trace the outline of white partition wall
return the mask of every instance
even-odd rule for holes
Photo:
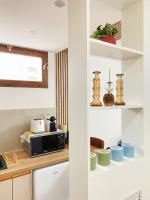
[[[69,90],[70,150],[70,200],[126,200],[131,199],[146,200],[150,199],[149,187],[150,183],[150,116],[150,94],[148,88],[150,85],[150,25],[149,21],[150,17],[150,0],[69,0]],[[95,171],[90,172],[90,136],[98,137],[104,140],[106,147],[117,145],[118,141],[129,142],[135,144],[135,158],[131,159],[125,159],[120,163],[112,162],[110,166],[104,167],[98,166]],[[90,102],[92,101],[93,71],[101,71],[101,102],[105,91],[105,84],[108,80],[108,73],[109,67],[111,70],[111,77],[114,84],[114,96],[116,93],[116,73],[124,73],[124,98],[127,105],[116,107],[91,107]],[[108,22],[113,23],[122,20],[122,39],[114,45],[97,40],[90,37],[93,31],[100,25],[104,25]]]
[[[88,139],[87,126],[87,65],[88,53],[87,34],[88,30],[87,17],[87,0],[69,0],[69,49],[68,53],[69,57],[69,69],[68,67],[69,75],[69,122],[70,142],[69,146],[70,156],[69,154],[70,160],[70,195],[69,200],[88,200],[88,173],[89,171],[88,166],[89,143]]]
[[[150,33],[150,20],[149,22],[150,16],[150,0],[144,0],[144,87],[143,91],[144,95],[144,135],[144,148],[145,162],[144,164],[145,168],[143,171],[144,176],[145,174],[144,181],[144,190],[143,199],[145,200],[149,200],[150,198],[149,186],[150,184],[150,171],[149,173],[150,167],[150,93],[148,92],[150,83],[150,52],[150,41],[149,37]]]

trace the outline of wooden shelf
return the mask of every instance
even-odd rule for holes
[[[91,106],[89,107],[93,110],[113,110],[122,109],[120,110],[129,109],[143,109],[143,106],[141,105],[127,105],[123,106],[98,106],[100,107],[96,106]]]
[[[134,58],[139,57],[144,55],[143,52],[128,48],[124,47],[123,47],[116,45],[101,41],[96,39],[91,38],[89,39],[90,45],[90,54],[92,55],[104,57],[113,59],[122,60]]]

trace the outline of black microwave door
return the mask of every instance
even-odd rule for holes
[[[32,155],[33,156],[38,155],[43,153],[43,152],[42,137],[34,137],[36,138],[31,138],[31,145],[32,151],[31,149]]]
[[[55,151],[57,150],[57,140],[56,135],[49,135],[51,136],[47,135],[49,136],[44,136],[43,139],[43,150],[46,154],[46,152]]]
[[[64,148],[65,144],[65,137],[64,133],[57,135],[57,140],[58,148],[60,149]]]
[[[53,134],[55,135],[51,135],[45,136],[43,138],[43,150],[45,153],[48,152],[56,151],[64,148],[65,142],[64,134]]]

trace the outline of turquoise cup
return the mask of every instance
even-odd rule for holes
[[[134,153],[135,149],[134,151],[135,148],[133,144],[129,143],[125,143],[123,144],[124,154],[125,157],[133,158],[134,157]]]
[[[123,151],[123,147],[118,146],[114,146],[110,148],[111,150],[111,157],[113,161],[119,162],[123,161],[124,152]]]

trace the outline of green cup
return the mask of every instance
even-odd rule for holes
[[[97,161],[96,154],[95,153],[91,153],[90,158],[90,167],[91,171],[95,170],[96,169],[96,165]]]
[[[97,160],[99,165],[106,166],[110,165],[111,159],[111,151],[107,149],[100,149],[96,151],[97,155]]]

